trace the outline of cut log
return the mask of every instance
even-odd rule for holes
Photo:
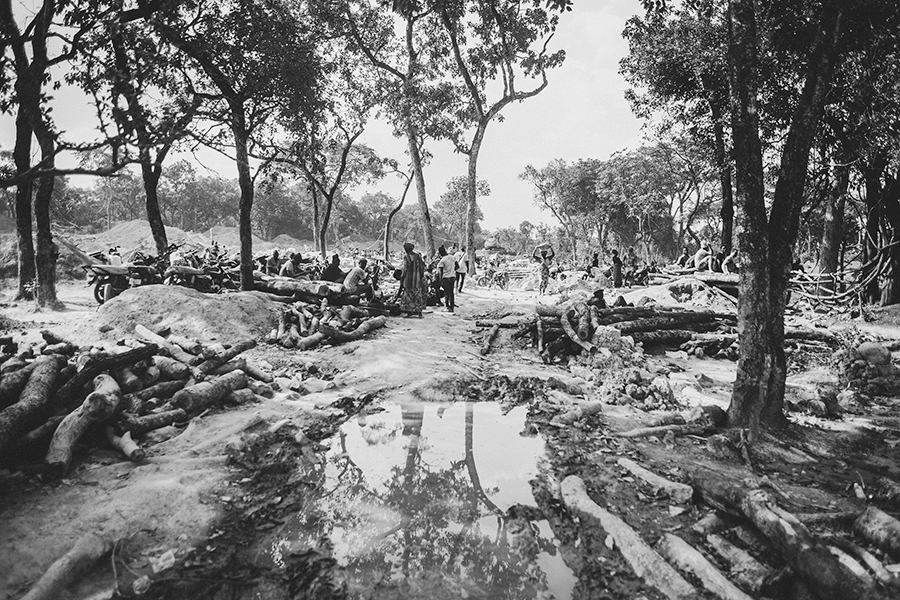
[[[499,332],[500,328],[500,324],[495,324],[484,340],[481,348],[480,349],[480,355],[487,355],[490,351],[492,342],[496,337]]]
[[[55,406],[71,409],[73,404],[82,398],[84,387],[100,373],[131,365],[138,361],[152,356],[158,352],[159,348],[156,344],[149,344],[141,348],[136,348],[119,354],[99,356],[92,356],[86,360],[79,372],[56,392],[53,401]]]
[[[586,304],[578,304],[575,308],[577,319],[577,328],[576,330],[579,338],[584,341],[588,341],[591,337],[592,330],[591,327],[590,311]]]
[[[56,354],[70,356],[74,354],[79,349],[76,345],[66,342],[55,344],[49,344],[42,349],[41,354],[46,355]]]
[[[690,423],[682,425],[668,425],[653,427],[647,427],[637,428],[616,434],[620,437],[631,438],[657,436],[663,436],[671,431],[675,436],[684,435],[703,435],[715,431],[715,427],[707,424],[699,423]]]
[[[688,485],[671,481],[652,472],[639,465],[635,462],[627,458],[619,458],[617,464],[648,484],[656,491],[664,491],[674,502],[683,503],[690,501],[693,495],[693,488]]]
[[[677,313],[673,312],[663,316],[644,318],[616,323],[612,324],[611,326],[620,330],[623,335],[631,334],[637,332],[653,332],[661,330],[674,329],[686,329],[685,325],[704,323],[711,323],[715,321],[715,317],[708,313],[691,312]]]
[[[143,325],[139,324],[135,326],[135,334],[160,348],[164,349],[169,356],[187,365],[191,365],[195,360],[195,356],[185,351],[175,344],[170,342],[165,338],[155,333]]]
[[[319,323],[319,331],[325,334],[328,339],[333,343],[342,343],[359,340],[365,335],[386,325],[386,318],[381,316],[368,319],[362,323],[354,330],[350,332],[344,332],[330,325]]]
[[[55,415],[48,418],[46,422],[25,434],[16,441],[13,446],[13,450],[20,451],[27,450],[42,444],[48,445],[55,431],[64,418],[64,415]]]
[[[168,399],[177,392],[185,387],[186,380],[176,380],[174,381],[164,381],[134,393],[133,396],[140,400],[145,401],[153,398]]]
[[[122,367],[111,372],[122,391],[126,393],[130,393],[142,390],[144,386],[139,377],[128,367]]]
[[[711,547],[730,565],[729,573],[740,586],[754,594],[758,594],[767,580],[771,577],[773,571],[760,563],[747,552],[715,534],[709,534],[706,538]]]
[[[328,338],[324,333],[318,331],[300,339],[296,344],[296,348],[303,350],[311,348],[319,344]]]
[[[18,402],[0,411],[0,459],[4,456],[13,443],[15,439],[41,423],[47,416],[51,405],[50,394],[60,370],[65,361],[59,357],[54,355],[39,358],[20,396]]]
[[[130,431],[126,431],[122,436],[116,436],[114,427],[106,426],[106,435],[112,447],[120,451],[125,457],[134,462],[141,462],[146,456],[144,450],[132,439]]]
[[[129,431],[134,435],[138,435],[177,423],[182,423],[189,419],[188,414],[182,409],[174,409],[139,417],[127,416],[120,420],[119,427],[124,431]]]
[[[94,391],[89,394],[80,407],[65,417],[54,434],[45,460],[45,464],[48,472],[53,475],[62,476],[68,471],[74,452],[74,446],[91,424],[95,422],[101,422],[111,417],[119,404],[122,396],[120,387],[114,378],[108,375],[100,374],[94,380]]]
[[[286,296],[291,296],[297,294],[314,296],[320,299],[324,298],[335,299],[350,295],[344,292],[342,284],[331,282],[312,280],[278,279],[271,279],[267,280],[254,280],[254,290]]]
[[[13,357],[3,363],[0,367],[0,372],[4,377],[11,373],[24,368],[29,364],[26,360],[18,357]]]
[[[202,349],[202,345],[197,339],[189,338],[174,334],[171,334],[166,337],[167,341],[174,344],[191,354],[196,355],[200,353]]]
[[[188,412],[198,412],[212,405],[221,400],[230,392],[247,386],[247,376],[243,371],[237,370],[215,378],[178,391],[172,398],[172,405]]]
[[[274,391],[271,385],[261,381],[252,379],[248,379],[247,387],[252,390],[256,394],[264,398],[270,398],[274,397]]]
[[[17,402],[28,381],[31,374],[38,362],[32,362],[23,368],[4,375],[0,381],[0,410],[4,409],[9,406]]]
[[[889,554],[895,559],[900,559],[900,522],[876,507],[869,506],[863,514],[854,523],[853,530],[857,535]]]
[[[563,314],[559,319],[560,324],[568,337],[573,342],[589,353],[592,353],[596,351],[596,346],[581,339],[573,327],[567,315]]]
[[[159,369],[162,378],[166,380],[175,380],[186,379],[191,376],[191,367],[184,363],[169,357],[156,355],[152,357],[153,365]]]
[[[64,555],[55,561],[41,577],[20,600],[55,600],[62,597],[66,590],[76,579],[79,574],[105,556],[112,549],[112,543],[93,533],[88,533],[79,538],[73,547]]]
[[[536,322],[537,338],[537,349],[539,354],[543,354],[544,350],[544,329],[542,321],[538,318]]]
[[[675,329],[664,329],[657,331],[644,331],[627,334],[631,336],[635,343],[641,343],[647,346],[670,345],[675,346],[679,346],[690,340],[697,330]],[[713,328],[718,327],[714,324],[696,325],[697,329],[708,327]]]
[[[67,339],[46,329],[40,330],[40,334],[45,342],[49,345],[68,344],[73,347],[77,348],[78,346]]]
[[[211,373],[220,366],[231,360],[240,354],[255,347],[258,343],[254,340],[243,340],[233,345],[223,352],[219,353],[214,357],[208,359],[197,367],[200,372],[206,374]]]
[[[748,518],[758,531],[764,535],[784,560],[806,583],[815,594],[824,600],[845,600],[849,598],[861,598],[886,600],[887,596],[856,576],[793,515],[781,509],[766,492],[760,489],[747,489],[740,480],[707,470],[692,474],[693,485],[706,502],[718,508]]]
[[[671,533],[665,533],[656,546],[657,551],[671,563],[677,566],[680,570],[688,572],[695,576],[707,590],[723,600],[752,600],[754,599],[733,584],[696,549],[681,538]]]
[[[570,475],[561,483],[561,493],[563,502],[568,509],[580,517],[596,521],[611,538],[636,575],[658,590],[666,597],[672,600],[693,599],[699,596],[698,592],[656,552],[646,544],[630,526],[618,517],[598,505],[589,497],[584,483],[578,476]]]
[[[162,377],[162,374],[160,369],[154,365],[151,365],[146,368],[138,375],[142,385],[144,388],[155,385]]]
[[[476,320],[475,327],[486,328],[497,326],[501,328],[507,328],[509,329],[522,327],[525,324],[522,322],[500,321]],[[532,324],[530,321],[528,324]]]
[[[868,568],[882,584],[884,584],[896,592],[900,592],[900,577],[894,575],[885,568],[882,562],[866,550],[847,540],[837,537],[831,541],[840,548],[858,560]]]
[[[257,366],[250,363],[246,363],[242,369],[248,376],[258,381],[266,383],[271,383],[274,381],[274,377],[270,374],[263,371]]]
[[[258,402],[260,399],[253,390],[249,388],[237,389],[227,394],[224,399],[224,402],[233,405],[241,405],[253,402]]]

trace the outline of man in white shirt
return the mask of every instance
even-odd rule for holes
[[[442,244],[439,248],[440,259],[436,267],[445,295],[445,302],[448,312],[454,312],[455,308],[455,299],[454,295],[456,272],[456,261],[453,255],[449,255]]]
[[[357,267],[354,267],[346,276],[343,282],[342,286],[345,292],[355,295],[364,295],[370,301],[374,296],[373,287],[370,282],[368,275],[365,269],[367,265],[367,259],[360,259]]]
[[[465,247],[462,247],[454,256],[457,265],[456,272],[456,289],[457,293],[462,293],[465,277],[468,271],[469,262]]]

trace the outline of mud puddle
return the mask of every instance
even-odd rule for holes
[[[571,598],[576,578],[560,557],[558,543],[534,498],[531,483],[548,467],[543,439],[526,434],[526,407],[520,406],[506,412],[497,402],[452,404],[385,403],[380,411],[354,417],[339,428],[320,464],[309,467],[315,471],[302,476],[318,480],[317,490],[259,545],[254,562],[283,569],[298,552],[326,549],[338,566],[343,585],[351,598]]]

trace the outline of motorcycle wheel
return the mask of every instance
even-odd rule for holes
[[[106,284],[102,280],[98,280],[95,285],[93,292],[94,298],[99,305],[103,304],[105,300],[104,293],[104,288]]]
[[[109,300],[113,298],[116,294],[115,293],[114,287],[112,283],[106,283],[103,287],[103,294],[104,302]]]

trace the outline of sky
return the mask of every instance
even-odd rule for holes
[[[517,178],[528,163],[540,169],[556,158],[571,162],[584,158],[606,159],[616,151],[639,146],[641,142],[640,121],[634,117],[624,96],[627,84],[618,72],[618,62],[627,52],[627,45],[621,34],[627,19],[642,9],[638,0],[579,0],[572,11],[561,15],[559,27],[550,49],[566,49],[566,61],[548,73],[549,86],[537,96],[503,108],[503,122],[494,121],[488,126],[478,163],[478,178],[488,181],[492,194],[479,200],[484,217],[482,227],[489,230],[516,226],[523,221],[554,223],[552,215],[539,209],[533,202],[533,187]],[[446,190],[448,179],[466,174],[466,160],[447,142],[432,142],[427,146],[433,157],[424,172],[428,202],[431,207]],[[93,112],[83,97],[63,89],[55,93],[54,114],[58,128],[66,133],[67,140],[92,138]],[[406,165],[405,141],[393,137],[387,123],[374,122],[359,140],[383,155],[395,158]],[[207,169],[227,178],[236,178],[233,164],[217,153],[210,151],[199,154],[199,170]],[[356,197],[368,192],[383,191],[399,198],[403,188],[399,178],[390,179],[349,192]],[[5,114],[0,119],[0,148],[11,149],[14,141],[14,120]],[[77,179],[75,185],[87,185],[87,180]],[[174,155],[172,161],[192,157]],[[406,202],[415,202],[411,195]]]

